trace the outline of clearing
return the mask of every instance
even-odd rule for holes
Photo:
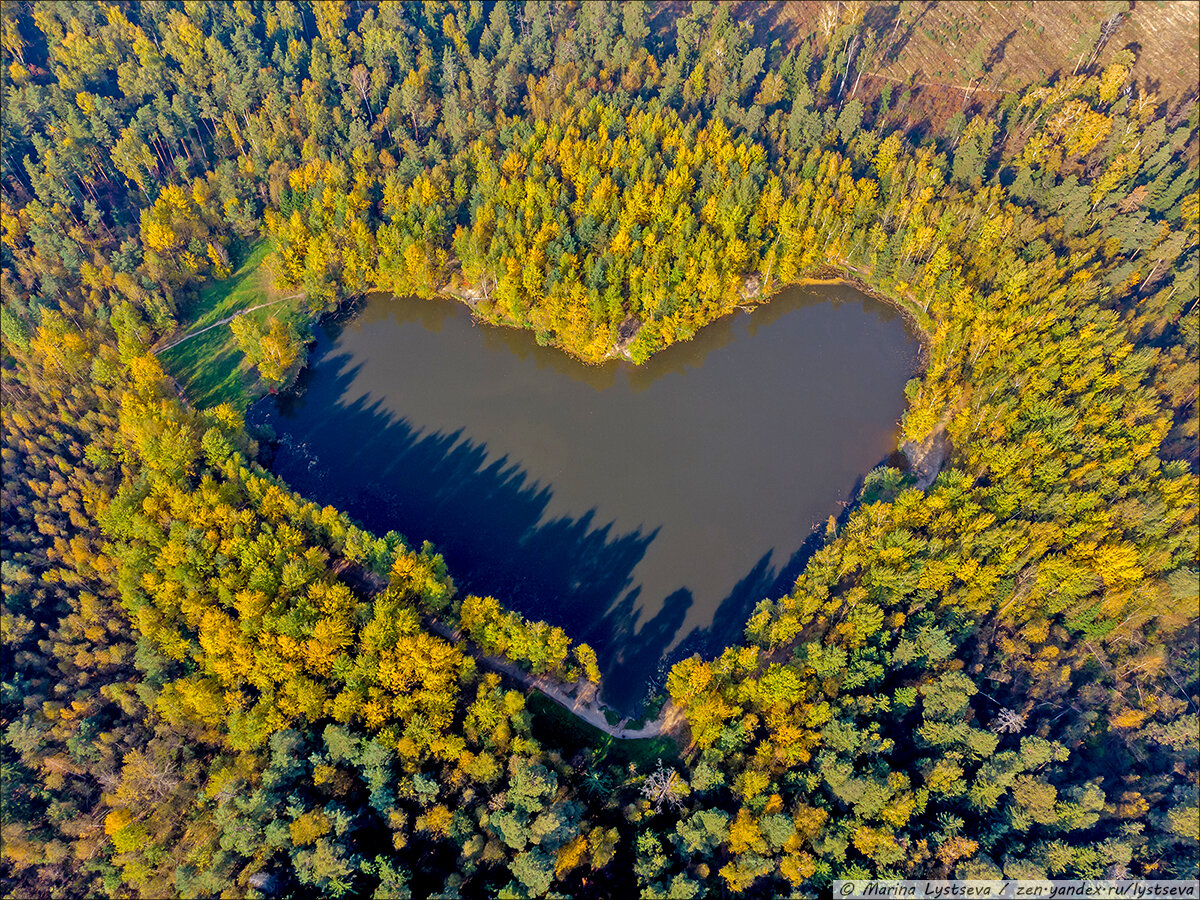
[[[865,30],[877,37],[880,51],[866,64],[866,72],[905,83],[910,79],[961,88],[974,84],[988,91],[1019,90],[1021,86],[1060,72],[1067,75],[1092,52],[1100,25],[1113,9],[1098,0],[1056,0],[1052,2],[966,0],[951,3],[917,0],[911,2],[871,3],[866,9]],[[1143,0],[1132,4],[1123,21],[1099,55],[1097,65],[1102,68],[1119,49],[1130,48],[1138,56],[1133,75],[1140,85],[1166,98],[1193,94],[1200,57],[1195,36],[1200,17],[1200,5],[1188,0]],[[847,5],[813,0],[793,0],[769,4],[737,0],[731,6],[732,14],[753,24],[758,40],[779,40],[787,47],[817,30],[823,9]]]
[[[889,83],[893,88],[892,111],[912,125],[927,123],[938,130],[957,112],[986,112],[1008,93],[1056,75],[1068,76],[1093,53],[1102,23],[1115,8],[1100,0],[978,0],[881,2],[868,3],[859,33],[866,41],[854,68],[854,85],[847,84],[844,96],[873,101]],[[1120,49],[1129,49],[1137,56],[1132,75],[1140,93],[1154,93],[1172,109],[1195,93],[1200,54],[1195,35],[1200,21],[1200,4],[1191,0],[1136,0],[1099,54],[1091,71],[1100,71]],[[835,0],[790,0],[768,3],[757,0],[732,0],[726,5],[732,16],[753,26],[757,44],[794,47],[814,33],[824,45],[822,19],[840,11],[844,21],[849,4]],[[650,22],[662,40],[674,42],[674,20],[688,10],[682,0],[669,0],[654,7]]]
[[[274,245],[268,238],[261,238],[249,246],[238,270],[225,280],[208,284],[201,290],[199,297],[181,308],[179,332],[163,342],[157,352],[165,368],[178,382],[191,403],[198,408],[207,408],[227,401],[242,410],[263,391],[255,375],[243,365],[244,358],[227,323],[242,311],[262,322],[272,315],[286,318],[301,319],[296,300],[299,295],[286,296],[272,287],[270,274],[264,262]]]

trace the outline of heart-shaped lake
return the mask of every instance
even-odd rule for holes
[[[443,554],[461,591],[492,595],[527,616],[556,624],[596,648],[604,676],[603,697],[616,708],[631,710],[665,671],[666,661],[696,650],[712,654],[737,637],[757,601],[785,593],[803,565],[805,541],[850,499],[860,478],[894,451],[906,381],[916,372],[919,343],[897,312],[844,284],[787,289],[764,307],[723,320],[638,367],[618,362],[591,368],[536,344],[531,334],[475,324],[460,303],[374,297],[350,320],[322,332],[298,394],[260,403],[251,420],[271,423],[281,442],[272,467],[297,491],[320,504],[333,504],[379,534],[395,529],[416,546],[430,539]]]

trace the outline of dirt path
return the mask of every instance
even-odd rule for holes
[[[190,339],[222,325],[227,324],[240,315],[277,304],[277,303],[303,296],[303,294],[297,294],[280,298],[245,309],[236,312],[229,316],[198,330],[189,333],[153,351],[156,355],[171,349]]]
[[[461,633],[436,620],[425,620],[430,630],[453,643],[460,644],[485,667],[509,676],[529,690],[537,690],[582,720],[617,739],[642,739],[676,734],[685,721],[682,711],[668,700],[656,719],[638,728],[625,727],[629,717],[624,718],[616,725],[611,725],[605,713],[609,708],[598,699],[598,686],[582,677],[572,686],[551,677],[527,673],[508,659],[484,654]]]
[[[422,621],[429,630],[446,640],[458,645],[487,668],[505,674],[529,690],[537,690],[574,715],[616,739],[627,740],[652,738],[666,735],[677,738],[686,733],[686,717],[681,709],[668,701],[656,719],[638,728],[627,728],[628,716],[613,726],[605,714],[609,708],[598,699],[598,685],[581,678],[571,686],[553,677],[535,675],[524,671],[509,659],[485,654],[461,632],[438,620],[423,615]],[[334,573],[368,596],[386,590],[386,580],[344,559],[334,565]]]

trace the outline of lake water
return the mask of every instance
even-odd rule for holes
[[[690,342],[668,348],[640,368],[621,362],[592,368],[535,343],[532,334],[473,323],[466,308],[456,302],[372,297],[351,320],[322,329],[298,394],[260,402],[251,421],[271,424],[281,439],[272,468],[300,493],[321,504],[333,504],[378,534],[395,529],[416,547],[428,539],[443,553],[460,591],[492,595],[528,617],[556,624],[596,648],[604,677],[603,696],[611,705],[630,711],[662,677],[667,662],[693,651],[714,653],[738,638],[756,602],[786,593],[805,561],[805,541],[851,498],[862,476],[893,453],[905,383],[917,370],[918,342],[896,311],[843,284],[787,289],[764,307],[711,324]]]

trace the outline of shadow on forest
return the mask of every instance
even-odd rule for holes
[[[1016,28],[1009,32],[990,52],[984,63],[983,68],[984,73],[991,73],[995,67],[997,65],[1004,60],[1008,45],[1017,34]]]
[[[887,51],[894,29],[898,29],[897,21],[901,13],[901,4],[877,3],[869,6],[864,15],[862,23],[864,29],[873,33],[877,47]],[[891,61],[889,52],[887,57],[880,59],[881,63],[886,64]]]
[[[938,7],[938,2],[931,2],[921,9],[912,22],[907,24],[897,40],[891,44],[884,62],[889,63],[898,60],[909,41],[913,33],[928,13],[933,11]]]

